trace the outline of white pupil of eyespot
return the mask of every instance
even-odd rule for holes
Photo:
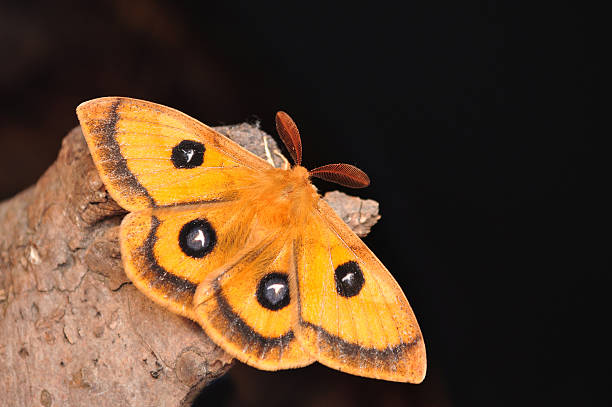
[[[194,154],[194,150],[190,149],[186,150],[182,150],[183,152],[186,156],[186,161],[189,162],[190,162]]]
[[[193,239],[194,242],[200,242],[200,245],[203,247],[205,243],[205,237],[203,232],[200,228],[200,230],[197,230],[196,234]]]
[[[273,284],[269,286],[268,285],[268,290],[273,290],[277,296],[278,296],[281,291],[282,290],[286,287],[285,286],[284,284]]]
[[[349,273],[345,275],[341,280],[344,282],[350,283],[353,278],[354,273]]]

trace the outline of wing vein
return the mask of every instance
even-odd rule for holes
[[[340,331],[340,312],[339,307],[338,294],[334,295],[336,306],[336,337],[341,338]],[[333,276],[335,270],[331,253],[331,248],[328,241],[327,243],[328,255],[329,259],[329,263],[331,267],[331,272],[330,276]],[[336,348],[337,354],[340,359],[342,359],[341,354],[341,349],[340,342],[336,342]],[[323,286],[325,286],[325,279],[323,279]],[[322,301],[322,304],[325,304],[325,301]]]
[[[148,132],[143,132],[131,130],[121,130],[119,129],[115,131],[115,134],[138,135],[142,135],[148,137],[158,137],[172,139],[185,139],[177,135],[171,135],[155,133],[155,134]],[[193,134],[187,131],[176,128],[171,128],[187,135],[188,136],[193,137]],[[197,138],[199,137],[194,137]]]
[[[200,169],[202,170],[197,173],[192,175],[192,176],[179,179],[180,180],[170,180],[169,182],[155,185],[155,188],[151,187],[146,188],[149,191],[159,191],[164,189],[170,185],[175,185],[179,182],[184,182],[206,175],[207,170],[212,169],[218,169],[220,168],[216,168],[208,167],[210,168],[206,168]],[[227,167],[219,167],[222,168],[229,168]]]

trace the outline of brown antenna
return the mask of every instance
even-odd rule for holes
[[[296,165],[300,165],[302,157],[302,146],[299,131],[295,123],[288,114],[280,110],[276,115],[276,126],[278,134],[286,147]]]
[[[348,187],[353,188],[361,188],[366,187],[370,184],[370,180],[366,173],[353,165],[340,163],[338,164],[330,164],[319,167],[309,171],[309,175],[316,177]]]

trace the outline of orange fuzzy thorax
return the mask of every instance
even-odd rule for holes
[[[310,182],[308,171],[303,166],[295,166],[289,170],[274,168],[264,171],[253,181],[253,187],[243,192],[245,204],[244,212],[251,215],[257,220],[257,224],[267,229],[277,229],[292,230],[286,227],[298,228],[306,222],[308,214],[315,208],[320,197],[315,188]]]

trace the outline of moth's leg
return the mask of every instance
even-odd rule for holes
[[[274,153],[280,157],[283,161],[283,170],[285,170],[289,169],[290,165],[289,161],[286,159],[284,155],[283,155],[279,152],[275,150]]]
[[[269,148],[268,145],[266,136],[263,136],[263,141],[265,152],[267,159],[268,162],[274,167],[276,167],[271,153]],[[280,152],[274,149],[273,153],[277,155],[282,159],[283,163],[283,170],[285,170],[289,169],[290,165],[289,161]]]
[[[274,168],[275,166],[275,164],[269,149],[266,136],[264,135],[263,137],[262,135],[264,147],[267,160]]]

